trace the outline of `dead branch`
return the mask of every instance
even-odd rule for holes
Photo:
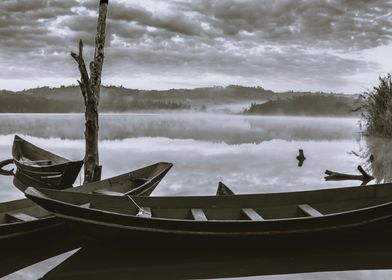
[[[366,185],[369,182],[374,179],[374,177],[366,173],[366,172],[359,164],[357,168],[361,175],[354,175],[336,172],[334,171],[327,170],[326,169],[325,174],[329,176],[324,177],[326,182],[327,181],[332,181],[351,180],[358,180],[362,181],[362,185]]]

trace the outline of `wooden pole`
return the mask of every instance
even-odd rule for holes
[[[298,161],[298,167],[301,167],[306,158],[304,155],[303,149],[299,149],[299,154],[296,158]]]
[[[90,75],[88,74],[83,56],[83,43],[80,39],[79,46],[79,54],[71,53],[71,55],[78,64],[81,77],[79,83],[84,100],[86,110],[85,111],[85,146],[84,169],[84,183],[100,180],[101,174],[101,166],[99,166],[98,139],[99,124],[98,117],[98,109],[100,93],[101,79],[104,57],[105,36],[106,24],[106,19],[108,4],[108,0],[100,0],[97,28],[97,32],[95,40],[95,50],[94,59],[90,64]]]

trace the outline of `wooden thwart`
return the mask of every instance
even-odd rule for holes
[[[97,190],[92,193],[96,194],[99,194],[113,196],[122,196],[125,194],[123,193],[114,191],[102,190]]]
[[[203,210],[198,208],[192,208],[191,211],[192,217],[193,215],[194,220],[201,221],[206,221],[208,220]]]
[[[29,165],[40,164],[44,164],[49,165],[53,162],[50,160],[22,160],[23,164]]]
[[[152,216],[151,208],[149,207],[141,207],[137,215],[136,216],[140,217],[151,218]]]
[[[60,178],[64,175],[62,174],[58,174],[56,175],[51,175],[45,176],[41,176],[41,179],[53,179]]]
[[[323,214],[319,212],[319,211],[307,204],[302,204],[297,206],[300,210],[308,216],[313,217],[318,217],[323,216]]]
[[[91,206],[91,204],[90,203],[87,203],[79,205],[81,207],[86,208],[90,208]]]
[[[250,208],[244,208],[241,210],[244,215],[249,219],[253,221],[262,221],[264,220],[254,209]]]
[[[22,222],[26,222],[31,221],[38,220],[38,218],[34,217],[24,213],[18,212],[13,212],[11,213],[7,213],[6,215],[11,218]]]

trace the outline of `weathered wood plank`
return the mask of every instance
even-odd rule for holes
[[[24,213],[18,212],[10,212],[12,213],[7,213],[6,215],[11,218],[19,221],[26,222],[37,220],[38,220],[38,218]]]
[[[250,208],[243,208],[242,211],[247,218],[253,221],[262,221],[264,220],[254,209]]]
[[[319,211],[307,204],[300,204],[302,205],[298,205],[298,207],[302,212],[311,217],[318,217],[323,216],[323,214],[319,212]]]
[[[201,209],[196,208],[192,208],[191,211],[192,215],[194,219],[194,220],[201,221],[206,221],[208,220],[203,210]]]
[[[141,207],[139,211],[136,216],[140,217],[151,218],[152,216],[152,212],[150,207]]]
[[[90,208],[91,206],[91,204],[90,203],[87,203],[79,205],[81,207],[86,208]]]
[[[24,160],[21,160],[22,163],[28,165],[33,165],[44,164],[48,165],[52,164],[52,161],[50,160],[30,160],[26,159],[28,160],[22,159]]]
[[[97,194],[99,194],[113,196],[123,196],[124,194],[124,193],[113,191],[106,190],[102,189],[103,190],[96,190],[92,193]]]

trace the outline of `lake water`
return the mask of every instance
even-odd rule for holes
[[[359,185],[354,181],[325,182],[323,178],[326,169],[357,175],[357,166],[362,165],[367,171],[375,176],[377,182],[391,181],[392,175],[390,168],[392,156],[388,149],[390,142],[384,139],[361,137],[357,118],[266,117],[200,113],[196,114],[178,113],[165,114],[101,114],[100,119],[100,162],[103,166],[103,178],[108,177],[160,161],[171,161],[175,165],[152,195],[215,195],[218,182],[222,181],[237,193],[279,192]],[[1,114],[0,119],[0,160],[11,158],[11,148],[14,134],[18,134],[33,143],[71,159],[82,159],[84,152],[84,116],[80,114]],[[360,271],[358,272],[339,272],[280,276],[276,279],[364,279],[381,279],[392,277],[392,271]],[[48,271],[65,256],[62,256],[9,275],[9,279],[17,279],[23,277],[34,279]],[[23,194],[12,187],[12,178],[0,176],[0,201],[22,198]],[[299,149],[303,149],[306,159],[302,167],[298,167],[296,158]],[[256,277],[256,279],[270,279],[276,276]],[[373,163],[368,160],[372,153],[374,158]],[[77,183],[83,179],[78,177]]]

